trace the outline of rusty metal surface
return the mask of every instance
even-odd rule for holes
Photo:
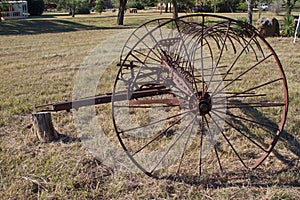
[[[103,95],[99,95],[94,97],[84,98],[76,100],[54,103],[38,106],[36,108],[40,109],[44,107],[52,107],[52,109],[48,109],[47,111],[65,111],[73,109],[77,109],[81,107],[98,105],[99,104],[103,104],[110,103],[112,100],[112,94],[107,94]],[[170,94],[170,90],[169,89],[161,88],[153,88],[149,89],[146,89],[132,92],[131,94],[126,92],[116,95],[114,101],[120,101],[136,99],[144,97],[148,97],[165,94]],[[168,104],[174,103],[179,102],[173,99],[168,99],[170,100],[162,100],[161,103]],[[136,100],[131,104],[138,104],[137,100]]]
[[[180,176],[184,169],[191,173],[187,166],[183,166],[185,154],[191,152],[188,148],[189,139],[180,147],[174,147],[180,139],[175,136],[181,137],[195,133],[198,155],[198,160],[193,167],[198,169],[198,175],[202,173],[205,162],[216,163],[220,170],[224,169],[222,158],[224,151],[230,151],[240,164],[247,169],[257,168],[268,156],[278,140],[283,129],[287,113],[288,101],[287,84],[282,66],[274,50],[255,28],[246,23],[225,17],[207,14],[197,14],[174,19],[161,19],[153,20],[140,26],[129,38],[120,57],[120,69],[116,79],[113,95],[118,95],[118,87],[130,89],[145,86],[145,80],[149,80],[153,84],[162,85],[171,90],[175,97],[173,101],[177,98],[180,110],[171,109],[174,104],[169,105],[171,112],[179,113],[173,117],[157,116],[157,122],[165,121],[159,128],[155,127],[156,122],[144,122],[140,132],[145,131],[145,127],[153,131],[147,142],[143,144],[145,138],[141,139],[141,145],[135,144],[140,136],[132,137],[132,141],[123,136],[127,134],[132,135],[131,130],[122,119],[122,111],[119,103],[113,101],[113,117],[115,129],[120,143],[131,159],[141,171],[152,177],[175,176]],[[146,112],[161,112],[159,108],[152,105],[164,104],[168,97],[162,99],[145,99],[141,97],[138,101],[127,103],[136,106],[131,111],[130,116],[139,121],[144,120],[139,116],[142,108]],[[163,148],[166,144],[163,136],[171,130],[174,134],[174,142],[167,151],[153,157],[152,161],[148,163],[137,156],[143,156],[143,152],[153,148],[154,144]],[[249,158],[236,146],[229,133],[236,135],[237,140],[243,140],[247,147]],[[178,170],[167,172],[166,168],[160,172],[160,166],[165,165],[177,155],[178,164],[170,163],[170,171],[173,167]],[[275,78],[267,77],[254,79],[262,74],[264,67],[276,74]],[[275,120],[265,111],[269,109],[276,110],[279,118]],[[206,153],[205,148],[209,142],[212,149],[212,157],[205,158]],[[179,124],[185,127],[199,126],[192,130],[178,129]],[[254,131],[260,133],[265,139],[257,140],[253,133]],[[270,88],[281,90],[275,99]],[[222,145],[214,138],[217,133],[222,140]],[[194,157],[190,156],[186,162],[191,165]],[[182,148],[182,152],[169,153],[176,149]],[[225,150],[219,150],[224,145],[229,147]],[[190,118],[186,119],[186,113],[190,113]],[[179,114],[183,116],[181,120],[177,119]],[[133,122],[127,119],[127,124]],[[139,128],[134,129],[138,134]],[[250,76],[253,71],[258,71]],[[263,122],[260,118],[266,119]],[[210,160],[214,156],[214,161]],[[269,133],[272,137],[268,138]]]

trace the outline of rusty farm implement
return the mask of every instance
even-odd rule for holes
[[[242,166],[248,169],[255,169],[264,161],[271,152],[279,138],[285,124],[288,106],[288,93],[287,84],[282,65],[273,49],[254,27],[240,21],[220,16],[204,14],[199,14],[181,17],[176,19],[156,19],[142,25],[133,32],[125,43],[119,61],[119,69],[116,76],[112,93],[98,96],[51,104],[51,111],[59,111],[101,104],[112,103],[112,118],[116,136],[119,142],[129,158],[140,170],[150,176],[157,177],[190,175],[229,169],[234,170]]]

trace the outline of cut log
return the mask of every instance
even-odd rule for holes
[[[49,142],[57,140],[59,138],[58,135],[57,131],[54,129],[50,112],[38,112],[32,114],[33,127],[33,131],[34,133],[38,138],[41,142]]]

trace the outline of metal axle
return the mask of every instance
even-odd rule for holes
[[[81,107],[109,103],[112,101],[112,95],[113,94],[109,93],[108,94],[100,95],[93,97],[84,98],[76,100],[54,103],[38,106],[35,108],[48,107],[52,107],[52,109],[42,110],[43,111],[55,111],[55,112],[64,110],[69,111],[72,109],[77,109]],[[166,88],[162,86],[160,87],[152,88],[135,91],[131,93],[127,92],[117,94],[113,97],[115,102],[116,101],[133,100],[138,98],[156,96],[156,95],[169,94],[171,93],[170,89],[166,89]]]

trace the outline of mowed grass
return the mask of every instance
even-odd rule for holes
[[[157,180],[150,178],[143,174],[132,174],[113,171],[92,157],[80,142],[71,113],[63,112],[53,114],[54,125],[58,132],[64,135],[60,141],[46,144],[39,142],[30,130],[31,120],[31,113],[35,111],[35,106],[52,102],[71,100],[75,76],[88,53],[102,41],[124,28],[135,27],[150,19],[160,17],[158,13],[149,13],[127,14],[124,27],[115,26],[116,14],[106,13],[102,15],[78,16],[73,19],[68,16],[47,16],[22,20],[5,21],[0,24],[0,195],[2,199],[122,199],[166,199],[171,198],[188,199],[297,199],[300,195],[300,109],[300,90],[300,55],[299,48],[300,40],[293,44],[293,38],[271,38],[267,39],[276,51],[283,64],[289,85],[290,103],[289,112],[283,136],[270,156],[261,167],[255,171],[249,172],[238,171],[227,174],[204,175],[202,180],[190,183]],[[103,92],[110,92],[112,88],[106,87]],[[165,14],[161,17],[170,17],[170,14]],[[245,13],[238,16],[246,16]]]

